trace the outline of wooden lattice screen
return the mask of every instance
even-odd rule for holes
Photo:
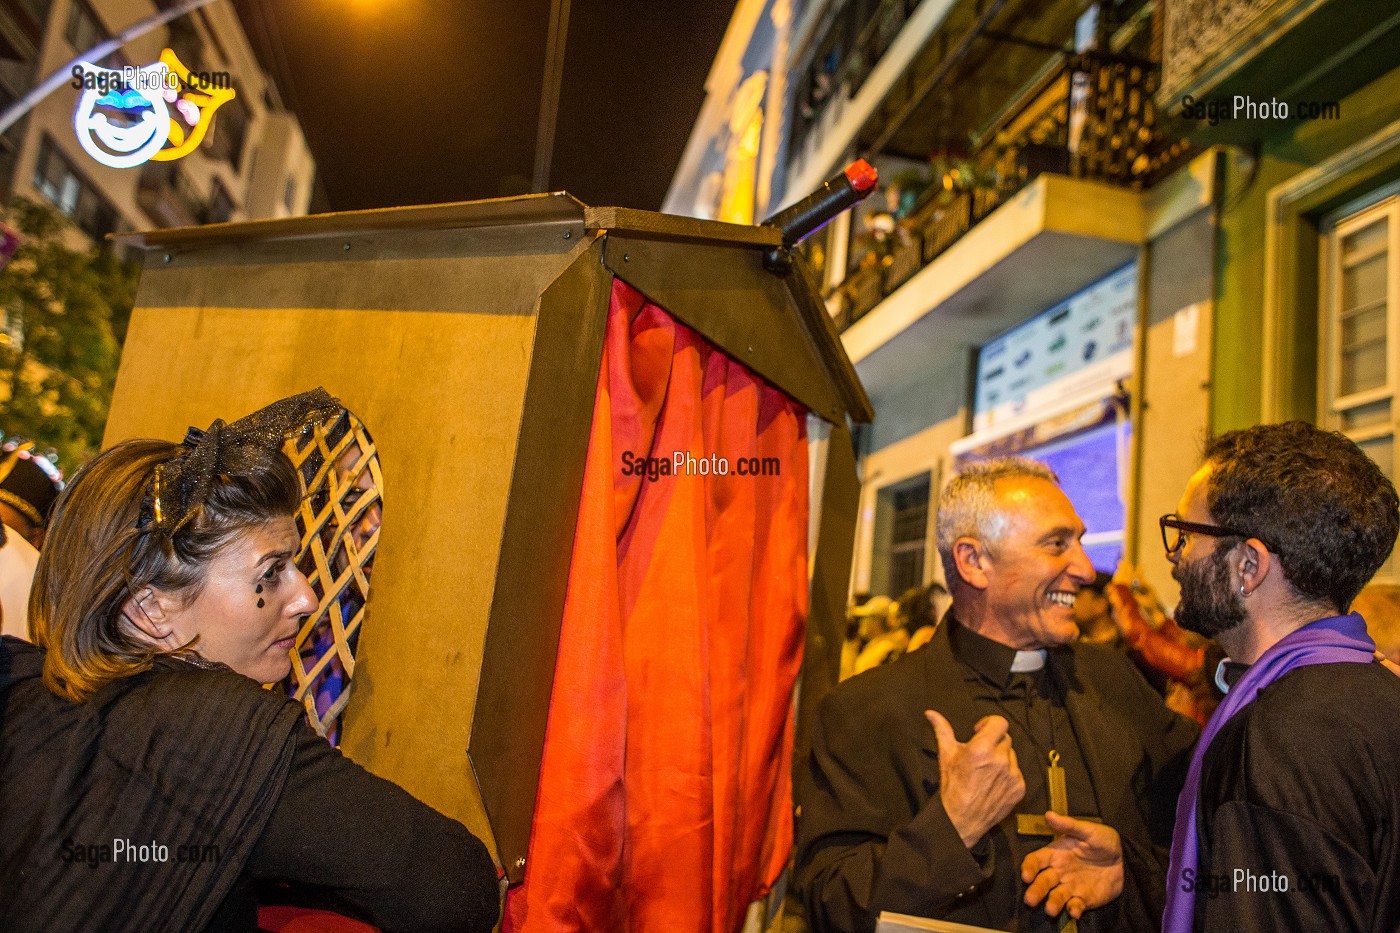
[[[285,684],[290,696],[304,705],[308,720],[318,733],[338,744],[339,718],[350,698],[358,634],[365,617],[373,559],[378,546],[383,481],[375,445],[359,419],[344,409],[338,419],[317,428],[310,436],[288,440],[284,450],[301,474],[307,490],[296,518],[302,541],[297,561],[318,596],[318,610],[303,623],[292,651],[292,671]]]

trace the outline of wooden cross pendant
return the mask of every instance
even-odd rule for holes
[[[1047,785],[1049,801],[1049,810],[1058,814],[1067,815],[1068,807],[1065,771],[1060,765],[1058,752],[1052,749],[1048,754]],[[1056,836],[1043,814],[1017,814],[1017,833],[1023,836]],[[1077,933],[1077,923],[1066,910],[1061,912],[1058,922],[1058,929],[1063,933]],[[1097,817],[1074,817],[1092,822],[1103,822]]]
[[[1052,749],[1048,754],[1047,785],[1050,811],[1063,815],[1068,815],[1068,807],[1065,770],[1059,765],[1060,757],[1058,752]],[[1043,814],[1017,814],[1017,834],[1024,836],[1055,836]],[[1084,816],[1073,818],[1099,823],[1103,821],[1095,817]]]

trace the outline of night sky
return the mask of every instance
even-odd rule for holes
[[[494,197],[529,192],[545,61],[550,2],[543,0],[234,0],[255,49],[282,89],[285,104],[297,113],[315,158],[328,209],[343,210]],[[703,84],[735,5],[733,0],[572,0],[549,190],[566,190],[587,203],[658,210],[703,101]]]

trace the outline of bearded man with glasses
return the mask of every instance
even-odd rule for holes
[[[1375,661],[1363,618],[1346,610],[1391,553],[1400,523],[1400,501],[1390,480],[1351,440],[1299,421],[1227,433],[1207,445],[1204,464],[1189,480],[1176,513],[1160,518],[1164,546],[1182,592],[1175,620],[1183,627],[1215,639],[1228,654],[1216,681],[1228,692],[1197,744],[1177,811],[1163,929],[1168,933],[1255,930],[1393,931],[1400,928],[1400,745],[1393,730],[1400,715],[1400,680]]]

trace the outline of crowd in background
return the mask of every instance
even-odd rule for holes
[[[1130,658],[1171,709],[1204,724],[1222,696],[1214,675],[1224,654],[1215,642],[1178,627],[1161,597],[1130,562],[1122,561],[1113,575],[1102,572],[1077,594],[1074,608],[1083,641],[1117,647]],[[920,648],[931,639],[950,603],[946,588],[936,580],[923,587],[909,588],[896,599],[864,592],[857,594],[848,610],[846,635],[841,658],[840,677],[843,681]],[[1363,617],[1380,654],[1400,664],[1400,585],[1375,583],[1366,586],[1351,608]]]

